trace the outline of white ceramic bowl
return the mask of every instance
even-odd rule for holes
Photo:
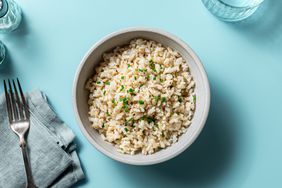
[[[86,54],[78,67],[74,81],[73,90],[73,98],[75,114],[81,130],[90,143],[101,152],[111,158],[124,163],[136,165],[147,165],[159,163],[170,159],[178,155],[190,146],[199,135],[205,124],[208,115],[210,103],[210,91],[208,79],[204,69],[199,59],[190,47],[181,40],[169,33],[157,29],[139,28],[128,28],[113,33],[107,36],[95,44]],[[87,102],[89,93],[85,88],[85,84],[87,80],[93,73],[93,69],[100,61],[103,53],[121,45],[127,44],[132,39],[137,38],[139,37],[153,40],[161,43],[165,46],[169,46],[173,49],[177,50],[188,63],[192,74],[196,83],[196,94],[197,98],[196,103],[196,110],[193,118],[192,123],[185,134],[181,135],[178,142],[165,149],[163,149],[151,155],[144,155],[140,154],[134,155],[123,154],[119,153],[113,145],[103,140],[96,130],[90,127],[90,123],[88,119],[88,106]]]

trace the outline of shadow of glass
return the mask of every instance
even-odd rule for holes
[[[246,35],[247,39],[257,43],[264,44],[271,49],[277,49],[278,46],[281,51],[282,43],[282,1],[272,0],[265,0],[262,4],[254,14],[248,18],[244,20],[239,22],[229,23],[230,26],[239,31],[244,33]]]
[[[216,182],[222,180],[229,173],[236,154],[238,133],[237,119],[234,115],[232,108],[223,94],[218,92],[220,90],[212,90],[212,102],[209,117],[203,131],[195,142],[183,153],[177,157],[167,162],[151,166],[143,166],[137,168],[133,166],[116,163],[119,169],[128,174],[135,183],[133,184],[141,185],[145,182],[149,181],[151,185],[146,185],[146,187],[166,187],[187,187],[191,186],[196,187],[210,187],[216,184]]]
[[[21,37],[21,38],[29,34],[28,22],[25,15],[23,13],[22,15],[22,19],[20,24],[19,27],[8,35],[6,36],[9,37]]]
[[[0,75],[4,77],[7,76],[11,75],[13,71],[13,65],[11,57],[8,49],[6,48],[8,47],[5,47],[6,49],[5,59],[3,63],[3,64],[0,65]]]

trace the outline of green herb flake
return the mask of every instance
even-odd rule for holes
[[[105,82],[106,85],[110,85],[110,82],[108,81]]]
[[[144,115],[139,119],[143,120],[147,117]]]
[[[158,102],[160,100],[160,96],[154,96],[154,99]]]
[[[155,119],[152,117],[147,117],[147,122],[150,123],[155,122]]]
[[[129,120],[125,121],[125,125],[127,125],[132,122],[133,124],[133,118],[132,116]]]
[[[156,76],[152,79],[155,80],[156,80]]]
[[[105,126],[104,122],[102,125],[102,128],[106,127]]]
[[[143,70],[139,68],[138,70],[139,72],[143,72]]]
[[[137,77],[135,76],[134,75],[134,79],[137,80]]]
[[[128,129],[126,128],[124,128],[125,132],[128,132]]]
[[[197,101],[196,100],[196,95],[193,95],[193,102]]]
[[[115,107],[117,105],[115,99],[113,99],[112,102],[113,106]]]
[[[127,114],[129,111],[129,109],[127,108],[124,110]]]
[[[129,63],[127,66],[128,68],[132,66],[130,65]]]
[[[151,63],[149,65],[151,69],[155,72],[156,72],[155,64],[153,60],[152,59],[148,62]]]
[[[142,105],[144,104],[144,101],[143,100],[139,100],[138,103]]]
[[[129,93],[133,93],[134,91],[135,90],[131,88],[126,91]]]
[[[124,85],[121,85],[120,91],[123,91],[124,89]]]
[[[183,102],[183,100],[181,96],[178,96],[178,102],[181,102],[179,103]]]
[[[146,78],[146,80],[149,80],[150,79],[150,75],[147,75]]]
[[[142,85],[141,83],[140,88],[145,85],[143,83]]]
[[[161,84],[163,82],[165,81],[162,79],[160,79]]]
[[[161,100],[161,102],[166,102],[166,97],[162,97]]]
[[[128,121],[133,121],[134,120],[132,116]]]
[[[163,138],[165,136],[163,132],[162,131],[161,135]]]
[[[106,93],[106,91],[104,91],[103,94],[104,96]]]
[[[101,82],[99,81],[95,82],[98,84],[101,84]]]
[[[110,115],[108,111],[106,112],[107,116],[111,116]]]
[[[125,77],[123,76],[121,76],[122,81]]]

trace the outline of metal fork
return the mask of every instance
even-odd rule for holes
[[[23,156],[27,182],[26,185],[27,188],[37,188],[33,180],[32,173],[29,162],[28,157],[26,145],[25,136],[28,130],[30,125],[29,120],[30,116],[28,108],[19,80],[17,78],[17,87],[14,80],[12,80],[12,85],[9,79],[8,82],[7,86],[5,79],[4,82],[4,86],[6,101],[7,110],[10,126],[14,133],[17,134],[20,140],[20,145],[22,152]],[[12,87],[13,84],[13,89]],[[18,90],[17,88],[18,85]]]

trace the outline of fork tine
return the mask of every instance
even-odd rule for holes
[[[29,113],[28,108],[25,97],[22,90],[19,79],[17,77],[17,82],[20,93],[21,99],[23,106],[25,114],[25,118],[28,119],[29,117]]]
[[[19,97],[18,91],[15,83],[14,78],[12,81],[14,89],[14,91],[16,99],[16,103],[18,108],[19,114],[19,119],[25,118],[23,112],[23,105]]]
[[[8,78],[9,93],[11,100],[12,111],[13,117],[14,120],[18,120],[18,113],[17,106],[16,106],[14,93],[12,88],[10,80]]]
[[[13,116],[12,114],[11,103],[10,98],[7,88],[6,82],[4,79],[3,83],[4,81],[4,87],[6,102],[7,111],[10,124],[13,120]]]

